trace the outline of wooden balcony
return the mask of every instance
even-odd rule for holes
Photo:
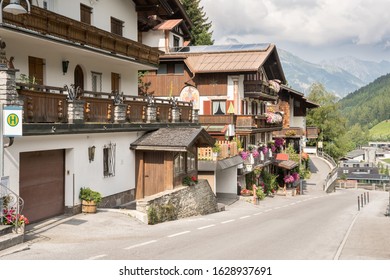
[[[253,132],[258,132],[273,131],[282,129],[282,123],[276,124],[267,123],[265,115],[199,115],[199,122],[204,126],[216,126],[223,127],[230,124],[234,124],[236,132],[237,133],[245,134]]]
[[[23,109],[24,113],[24,123],[68,123],[68,95],[64,88],[58,87],[25,84],[17,83],[19,97],[24,101],[24,105]],[[111,123],[115,122],[114,115],[115,106],[114,101],[114,95],[110,93],[94,92],[85,91],[81,95],[80,100],[84,101],[84,123]],[[126,108],[126,123],[147,123],[146,113],[148,105],[148,101],[146,97],[140,96],[123,96],[123,103]],[[173,104],[171,100],[155,98],[154,105],[156,109],[156,123],[172,123],[172,112]],[[180,114],[180,123],[192,123],[192,103],[177,101],[176,104]]]
[[[276,92],[264,81],[260,80],[244,80],[244,97],[249,98],[259,98],[260,100],[269,101],[273,101],[277,100],[278,97]]]
[[[69,18],[35,6],[31,6],[31,13],[23,15],[13,15],[9,13],[3,13],[3,22],[10,25],[10,27],[15,26],[21,29],[35,31],[42,36],[51,36],[74,43],[95,48],[128,57],[133,58],[138,62],[156,65],[159,63],[159,55],[161,52],[148,46],[112,33],[103,30],[82,22],[74,20]],[[10,2],[5,0],[3,6]]]

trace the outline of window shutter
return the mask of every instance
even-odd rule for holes
[[[204,100],[203,103],[203,115],[211,115],[211,101],[209,100]]]

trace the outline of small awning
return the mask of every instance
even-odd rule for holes
[[[285,161],[289,160],[289,155],[284,153],[278,153],[276,156],[275,160],[280,161]]]
[[[238,165],[243,163],[241,156],[236,156],[232,157],[216,161],[210,161],[202,160],[198,161],[198,171],[215,171],[224,170],[229,168],[238,166]]]
[[[288,170],[290,170],[296,167],[297,165],[298,167],[298,163],[294,162],[296,161],[288,160],[285,160],[281,161],[277,161],[273,162],[274,165],[281,168]]]
[[[175,128],[162,128],[144,135],[130,145],[130,148],[134,150],[157,151],[168,151],[185,152],[194,146],[197,147],[210,147],[214,145],[215,141],[203,128],[192,128],[179,127]]]

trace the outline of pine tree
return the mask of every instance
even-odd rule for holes
[[[186,11],[193,24],[193,28],[191,30],[192,39],[191,41],[192,45],[211,45],[215,42],[212,38],[212,31],[210,31],[212,24],[210,21],[209,23],[207,18],[202,6],[200,6],[200,0],[181,0],[182,4]]]

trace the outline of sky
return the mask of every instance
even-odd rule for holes
[[[212,25],[214,45],[233,43],[274,43],[278,49],[283,49],[310,62],[317,63],[327,59],[335,59],[346,56],[352,56],[362,60],[379,62],[383,60],[390,60],[390,0],[201,0],[200,4]]]

